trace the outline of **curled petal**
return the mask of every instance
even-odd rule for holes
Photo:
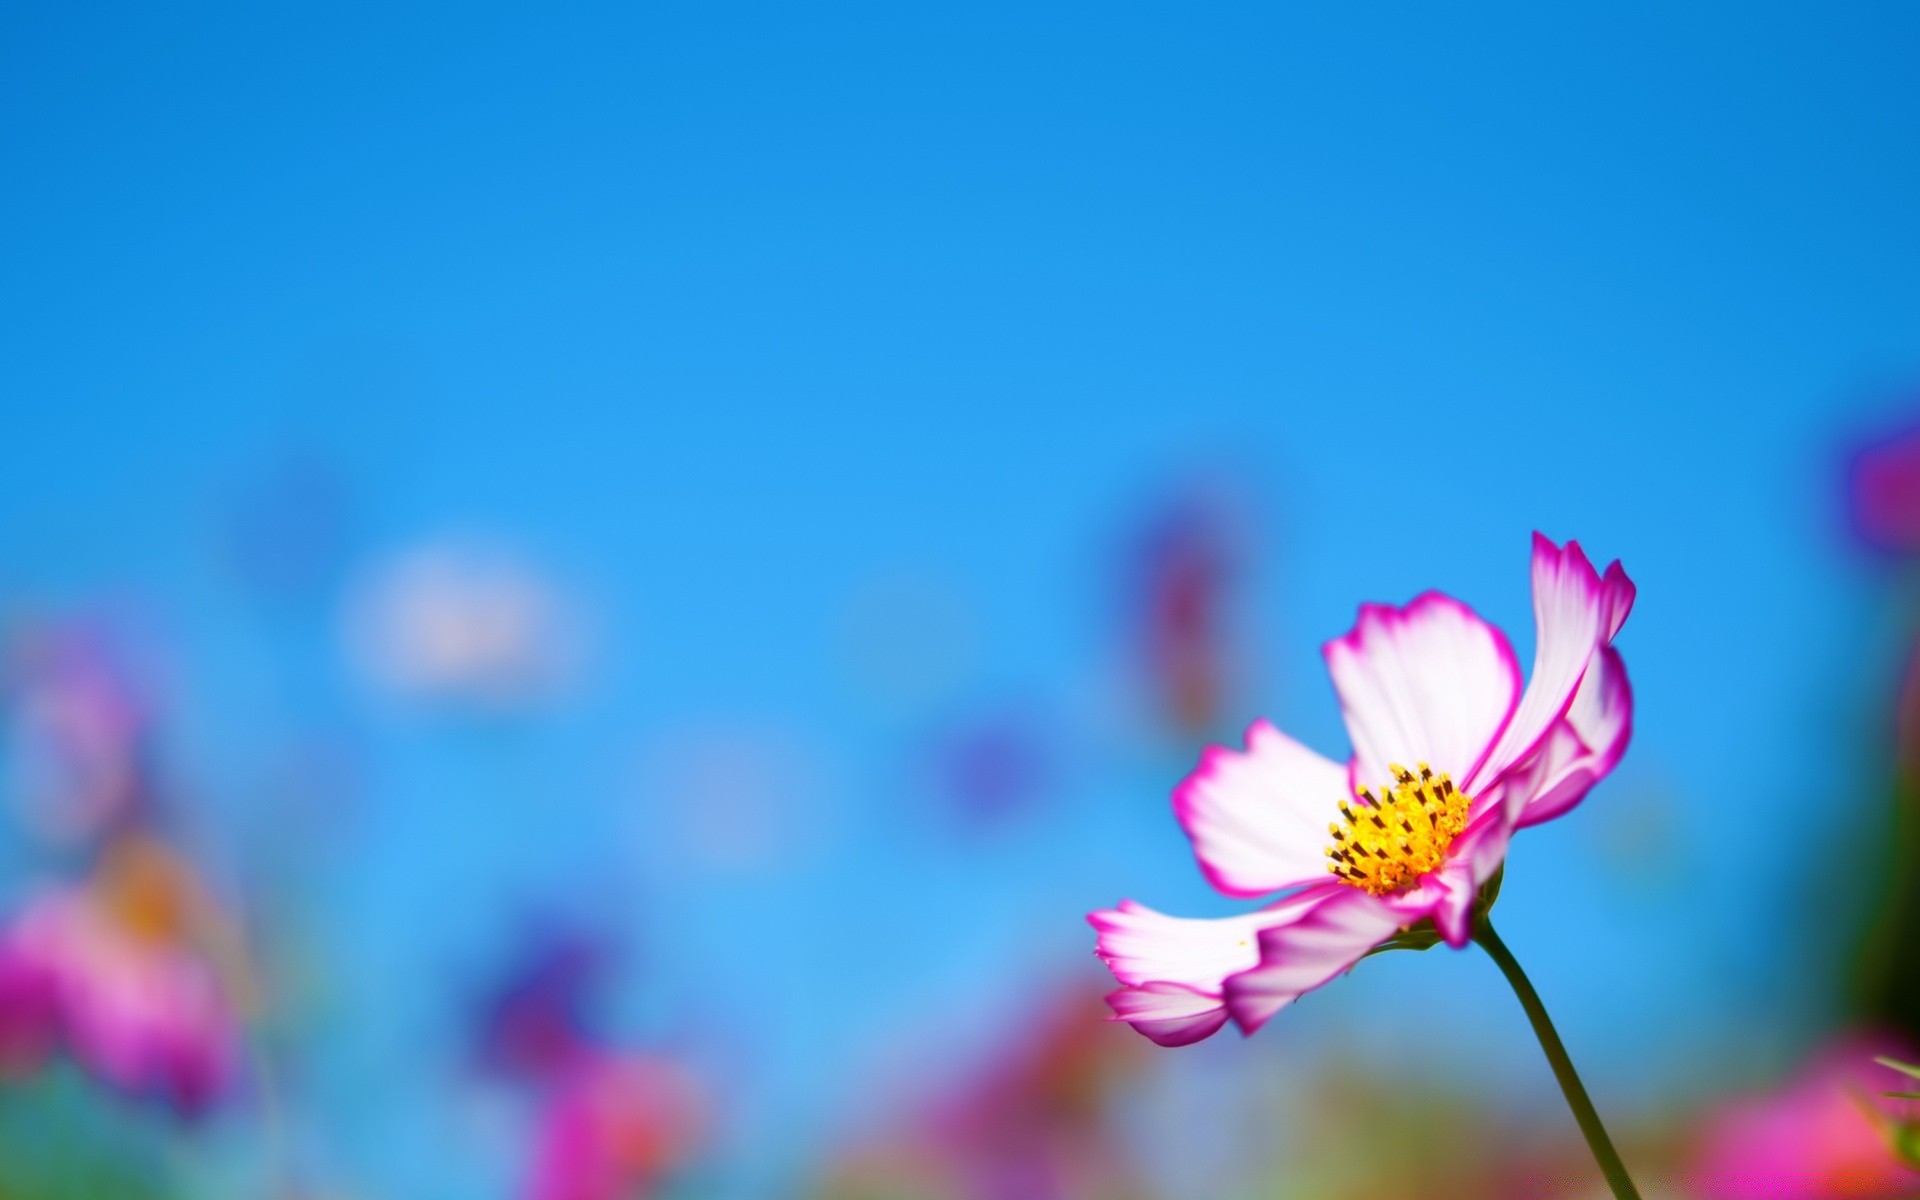
[[[1429,591],[1402,609],[1373,604],[1363,605],[1353,630],[1322,648],[1353,743],[1350,786],[1377,784],[1388,779],[1389,764],[1427,763],[1463,782],[1510,722],[1521,690],[1518,662],[1506,637],[1457,600]]]
[[[1327,877],[1326,826],[1346,792],[1346,769],[1299,744],[1265,721],[1257,721],[1247,730],[1245,753],[1210,746],[1197,767],[1174,791],[1175,815],[1191,840],[1202,871],[1217,890],[1234,897],[1262,896]]]
[[[1627,576],[1621,563],[1616,559],[1608,567],[1602,579],[1603,600],[1605,609],[1605,640],[1610,643],[1625,623],[1637,595],[1637,588]]]
[[[1138,1031],[1161,1046],[1176,1047],[1191,1044],[1210,1036],[1224,1026],[1229,1014],[1222,999],[1176,983],[1155,982],[1136,986],[1124,987],[1111,992],[1106,998],[1115,1015],[1114,1019],[1129,1023]]]
[[[1244,1033],[1252,1033],[1295,998],[1335,978],[1402,927],[1404,918],[1395,908],[1356,887],[1336,886],[1320,901],[1286,924],[1266,929],[1259,936],[1260,964],[1227,979],[1224,992],[1228,1011]]]
[[[1565,715],[1598,648],[1625,620],[1634,599],[1634,588],[1617,562],[1610,566],[1604,579],[1596,572],[1577,542],[1570,541],[1562,549],[1537,532],[1534,536],[1532,572],[1537,638],[1533,670],[1512,719],[1463,787],[1476,798],[1494,787],[1509,770],[1526,761]]]
[[[1602,646],[1578,689],[1565,717],[1541,743],[1526,770],[1524,781],[1515,781],[1507,803],[1517,808],[1516,826],[1522,828],[1557,817],[1577,805],[1597,782],[1611,772],[1624,753],[1632,733],[1632,692],[1621,656],[1614,648]]]

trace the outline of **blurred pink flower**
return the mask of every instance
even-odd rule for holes
[[[12,1049],[29,1069],[60,1045],[95,1076],[132,1094],[156,1096],[191,1114],[202,1109],[230,1082],[236,1066],[239,1025],[232,993],[217,964],[184,936],[180,898],[158,890],[173,886],[152,877],[144,848],[110,859],[110,868],[84,888],[53,887],[38,893],[0,934],[0,1058]]]
[[[1098,952],[1123,986],[1108,997],[1116,1017],[1163,1045],[1183,1045],[1212,1035],[1230,1018],[1249,1034],[1300,995],[1337,977],[1382,943],[1426,920],[1456,949],[1470,940],[1476,896],[1502,866],[1512,832],[1568,812],[1618,762],[1630,737],[1632,705],[1624,664],[1611,644],[1631,608],[1636,591],[1617,561],[1599,575],[1574,541],[1562,548],[1535,533],[1531,567],[1537,638],[1533,675],[1522,693],[1520,666],[1506,637],[1457,600],[1430,591],[1403,608],[1363,604],[1354,630],[1323,647],[1354,749],[1346,766],[1325,759],[1261,720],[1248,729],[1245,752],[1212,747],[1174,794],[1175,811],[1211,884],[1228,896],[1247,898],[1289,892],[1260,911],[1212,921],[1170,917],[1131,902],[1088,917],[1098,932]]]
[[[1914,427],[1857,449],[1851,458],[1848,475],[1850,509],[1854,527],[1861,539],[1878,550],[1898,554],[1920,553],[1920,427]]]
[[[703,1098],[689,1076],[669,1061],[641,1056],[603,1056],[581,1063],[547,1099],[536,1146],[529,1200],[634,1200],[649,1195],[690,1157],[704,1121]]]
[[[1899,1119],[1903,1104],[1882,1098],[1878,1093],[1909,1083],[1871,1059],[1884,1048],[1862,1039],[1847,1039],[1826,1047],[1778,1090],[1727,1102],[1705,1122],[1692,1154],[1692,1180],[1697,1194],[1709,1200],[1758,1200],[1763,1197],[1888,1197],[1920,1194],[1920,1175],[1899,1161],[1887,1133],[1876,1121]]]

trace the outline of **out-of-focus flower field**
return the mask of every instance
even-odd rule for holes
[[[765,6],[5,8],[0,24],[0,1200],[1339,1200],[1606,1196],[1606,1186],[1500,973],[1479,947],[1369,956],[1259,1031],[1165,1049],[1113,1019],[1089,914],[1126,899],[1197,918],[1248,910],[1207,886],[1170,801],[1203,753],[1266,719],[1341,763],[1349,744],[1320,648],[1353,627],[1357,605],[1445,591],[1532,647],[1526,548],[1535,529],[1632,572],[1632,742],[1580,806],[1529,832],[1502,876],[1499,914],[1647,1199],[1919,1195],[1920,1084],[1875,1059],[1920,1056],[1920,11],[1864,3],[1574,9]]]

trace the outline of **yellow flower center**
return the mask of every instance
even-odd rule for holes
[[[1426,763],[1419,763],[1417,775],[1396,764],[1389,765],[1395,781],[1376,798],[1370,788],[1358,790],[1359,805],[1342,800],[1339,807],[1346,823],[1328,823],[1333,842],[1327,849],[1331,872],[1343,881],[1377,895],[1400,891],[1440,865],[1450,844],[1465,826],[1472,799],[1456,789],[1447,773],[1433,773]]]

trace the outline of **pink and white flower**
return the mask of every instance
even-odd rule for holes
[[[241,982],[232,963],[224,970],[217,946],[215,914],[187,867],[154,841],[129,835],[110,844],[97,873],[83,884],[43,886],[0,931],[0,1068],[30,1072],[62,1048],[96,1077],[129,1093],[160,1098],[189,1115],[203,1109],[234,1080],[239,1059]]]
[[[1883,1039],[1855,1035],[1836,1039],[1821,1049],[1777,1090],[1728,1099],[1709,1115],[1698,1132],[1690,1154],[1694,1192],[1707,1200],[1755,1200],[1786,1195],[1810,1197],[1912,1197],[1920,1183],[1920,1173],[1901,1160],[1887,1128],[1912,1119],[1905,1103],[1882,1095],[1890,1087],[1904,1087],[1909,1081],[1875,1062],[1873,1054],[1890,1048]]]
[[[1088,916],[1098,935],[1098,952],[1123,986],[1107,997],[1115,1016],[1162,1045],[1183,1045],[1208,1037],[1231,1019],[1249,1035],[1299,995],[1329,982],[1396,935],[1429,920],[1449,946],[1461,948],[1472,938],[1475,898],[1502,866],[1513,832],[1567,813],[1617,764],[1631,735],[1632,697],[1622,659],[1611,643],[1631,609],[1636,590],[1617,561],[1598,573],[1575,541],[1561,547],[1535,533],[1531,569],[1537,636],[1533,671],[1523,690],[1519,663],[1506,637],[1458,600],[1430,591],[1401,608],[1363,604],[1353,630],[1322,648],[1353,745],[1345,765],[1323,757],[1261,720],[1247,730],[1244,750],[1211,747],[1174,793],[1174,810],[1210,883],[1229,897],[1278,897],[1258,911],[1215,920],[1168,916],[1130,901]]]
[[[579,1063],[549,1098],[537,1137],[532,1177],[526,1192],[534,1200],[633,1200],[655,1194],[666,1178],[692,1156],[704,1119],[704,1097],[690,1075],[668,1060],[644,1056],[595,1056]]]

